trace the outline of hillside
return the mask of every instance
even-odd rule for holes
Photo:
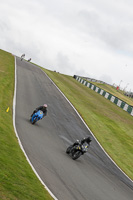
[[[104,148],[113,159],[129,177],[133,179],[133,118],[127,113],[115,105],[105,99],[104,98],[75,80],[73,77],[61,74],[42,68],[63,92],[76,108],[98,140]],[[14,200],[19,199],[39,199],[37,200],[46,199],[52,199],[49,195],[33,172],[19,146],[18,141],[15,135],[12,120],[12,115],[13,111],[12,109],[14,90],[14,58],[11,54],[4,51],[0,50],[0,117],[0,167],[0,199],[10,199]],[[8,107],[10,108],[6,113]]]
[[[128,113],[124,111],[120,108],[97,93],[76,81],[73,77],[54,72],[42,68],[61,90],[71,102],[78,111],[90,129],[106,151],[118,165],[127,175],[133,179],[133,123],[133,118]]]
[[[19,146],[18,141],[15,135],[12,118],[13,111],[12,107],[13,103],[14,87],[14,56],[4,51],[0,50],[0,200],[29,200],[33,199],[42,200],[52,200],[51,196],[48,193],[38,179],[32,170],[23,153]]]
[[[108,92],[113,95],[124,101],[128,104],[132,106],[133,106],[133,98],[130,98],[124,95],[124,92],[122,90],[118,90],[117,92],[116,88],[113,87],[113,86],[105,84],[93,82],[90,82],[93,84],[101,88],[102,89],[103,89],[107,92]]]

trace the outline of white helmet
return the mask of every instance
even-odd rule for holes
[[[47,108],[47,104],[42,105]]]

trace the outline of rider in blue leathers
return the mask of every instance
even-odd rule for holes
[[[40,110],[43,112],[43,117],[47,115],[47,104],[42,105],[44,106],[40,106],[35,109],[32,114],[31,116],[32,118],[33,114]]]

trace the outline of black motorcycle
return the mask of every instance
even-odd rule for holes
[[[72,159],[75,160],[77,159],[82,155],[88,151],[89,145],[86,143],[82,144],[78,144],[74,146],[72,145],[67,148],[66,153],[70,155],[71,155]]]

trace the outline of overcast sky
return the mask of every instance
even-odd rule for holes
[[[89,77],[105,81],[106,82],[112,84],[114,83],[118,85],[121,83],[121,87],[133,92],[133,0],[52,0],[0,0],[0,48],[19,56],[25,53],[27,59],[31,57],[33,62],[40,65],[45,68],[73,76],[75,74]]]

